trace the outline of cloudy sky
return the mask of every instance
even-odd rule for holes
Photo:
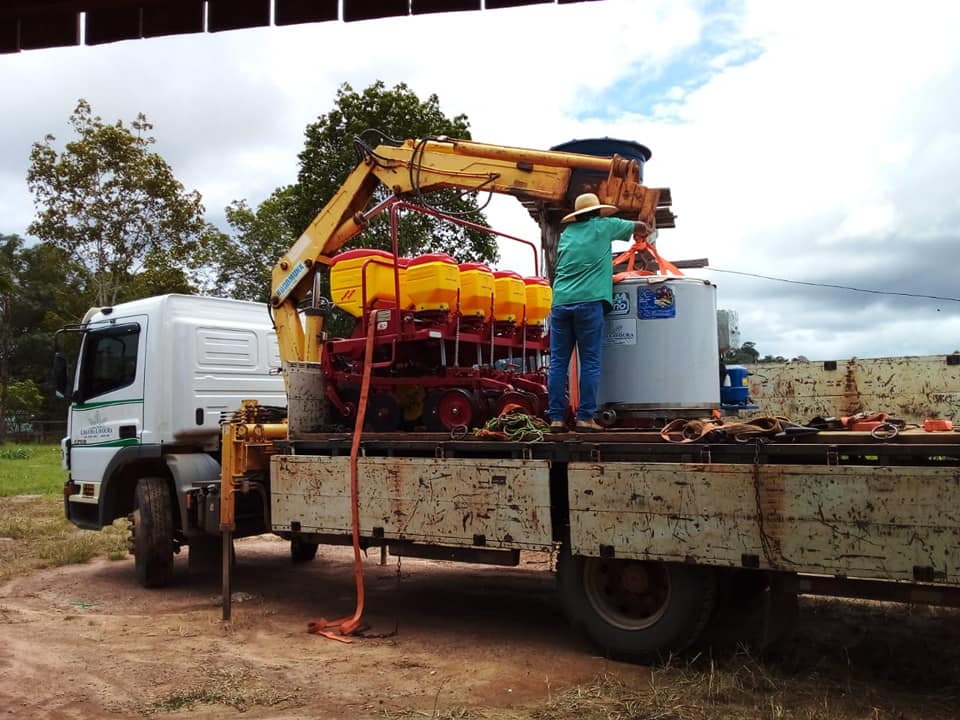
[[[603,0],[589,3],[228,32],[0,55],[0,80],[6,109],[0,121],[0,232],[23,234],[34,212],[24,179],[30,145],[48,133],[67,136],[67,118],[81,96],[106,120],[129,119],[143,111],[155,125],[156,147],[187,187],[201,191],[210,221],[222,224],[224,205],[237,198],[257,204],[279,185],[294,181],[305,125],[331,108],[338,84],[406,83],[422,97],[436,92],[447,115],[466,113],[478,141],[543,149],[574,138],[609,136],[641,141],[654,151],[645,171],[647,184],[672,188],[678,228],[661,233],[659,248],[672,259],[709,257],[711,270],[689,271],[717,283],[719,306],[738,311],[742,339],[754,341],[761,353],[817,359],[948,353],[960,348],[960,300],[958,237],[960,222],[960,3],[829,2]],[[536,239],[539,232],[515,200],[499,197],[487,216],[498,229]],[[940,300],[789,284],[730,272],[944,298]],[[505,248],[503,264],[530,274],[528,256]]]

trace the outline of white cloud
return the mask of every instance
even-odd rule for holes
[[[23,232],[33,213],[24,182],[29,145],[47,132],[66,134],[66,120],[78,97],[86,97],[101,117],[129,119],[141,110],[156,124],[157,147],[188,187],[200,189],[212,219],[234,198],[260,202],[277,186],[294,180],[305,126],[330,108],[339,83],[405,82],[421,96],[436,92],[446,114],[467,113],[476,140],[541,149],[574,138],[607,136],[638,140],[655,152],[645,172],[648,184],[672,187],[679,227],[661,235],[659,247],[670,257],[709,257],[714,267],[781,277],[925,294],[954,295],[960,177],[960,48],[953,37],[960,22],[960,6],[945,3],[777,2],[750,0],[717,8],[697,2],[606,0],[601,2],[241,31],[0,56],[0,77],[8,107],[16,108],[0,128],[0,232]],[[719,303],[740,312],[742,337],[756,341],[761,353],[831,357],[950,352],[959,344],[960,303],[899,299],[796,286],[704,272],[719,284]],[[537,239],[538,231],[519,205],[510,198],[495,198],[488,216],[499,229]],[[530,273],[527,250],[504,247],[504,262]]]

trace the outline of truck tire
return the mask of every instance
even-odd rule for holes
[[[729,655],[744,649],[757,655],[773,650],[791,635],[797,619],[798,605],[796,593],[786,591],[770,581],[769,573],[761,571],[723,571],[718,574],[718,593],[714,613],[696,645],[715,657]]]
[[[135,505],[132,527],[136,574],[138,582],[145,588],[158,588],[171,584],[173,577],[173,517],[170,497],[165,479],[158,477],[145,477],[138,481],[135,492]]]
[[[318,549],[318,543],[309,542],[304,540],[298,536],[292,536],[290,543],[291,560],[295,563],[304,563],[312,561],[315,557]]]
[[[611,658],[641,662],[656,662],[690,647],[698,637],[712,615],[716,594],[716,577],[710,568],[663,562],[571,556],[568,550],[563,550],[558,561],[558,579],[563,606],[568,619]]]

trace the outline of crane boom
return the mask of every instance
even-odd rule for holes
[[[607,157],[509,147],[441,137],[421,140],[409,139],[398,145],[383,144],[369,151],[273,270],[271,299],[282,359],[289,361],[309,360],[304,330],[297,313],[297,304],[309,290],[318,267],[366,227],[365,212],[381,183],[398,197],[416,197],[445,188],[512,195],[527,203],[533,202],[546,209],[560,212],[571,206],[570,190],[595,192],[603,203],[616,205],[622,213],[654,225],[658,207],[662,206],[661,194],[668,198],[670,192],[643,186],[638,161],[617,156]],[[577,171],[589,171],[601,179],[594,185],[572,188],[571,179]]]

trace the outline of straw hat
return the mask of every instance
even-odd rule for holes
[[[578,196],[575,201],[575,210],[561,219],[561,223],[565,223],[573,221],[578,215],[598,210],[602,216],[610,216],[618,210],[615,206],[606,204],[601,204],[597,195],[593,193],[585,193]]]

